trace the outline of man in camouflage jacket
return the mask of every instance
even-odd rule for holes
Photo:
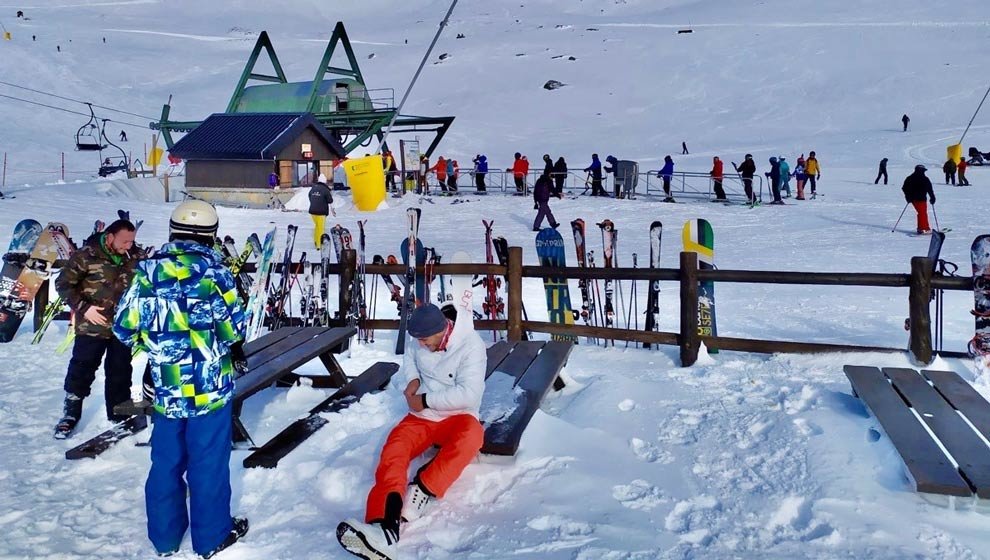
[[[108,419],[116,422],[124,420],[113,413],[113,406],[130,399],[132,369],[131,364],[131,350],[114,336],[111,323],[118,301],[130,283],[138,253],[134,245],[136,230],[134,225],[126,220],[119,220],[112,223],[104,232],[93,235],[74,253],[56,281],[57,292],[73,311],[75,320],[75,341],[64,384],[66,394],[63,417],[56,427],[56,437],[69,437],[81,417],[83,399],[90,395],[90,390],[102,358],[105,378],[105,402]]]

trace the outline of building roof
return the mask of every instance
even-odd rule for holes
[[[312,128],[340,158],[346,154],[339,142],[332,138],[326,128],[309,113],[249,113],[237,114],[215,113],[173,145],[169,153],[184,159],[215,160],[272,160],[307,128]]]

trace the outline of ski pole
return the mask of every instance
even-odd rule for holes
[[[941,231],[941,229],[939,225],[934,203],[932,203],[931,206],[934,219],[936,227],[936,231]]]
[[[898,219],[895,223],[891,231],[891,233],[895,231],[897,226],[905,213],[907,208],[910,204],[910,202],[907,202],[904,207]]]

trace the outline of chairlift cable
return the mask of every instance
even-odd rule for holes
[[[48,108],[82,116],[87,118],[91,116],[89,113],[85,113],[39,102],[2,94],[0,94],[1,97],[23,102]],[[141,125],[125,121],[121,121],[112,119],[98,119],[107,122],[114,122],[119,124],[123,124],[140,128],[146,128],[148,125]],[[94,107],[98,107],[95,104]]]
[[[23,86],[0,80],[0,84],[33,92],[34,93],[51,96],[63,100],[70,101],[82,104],[90,104],[84,101],[59,95],[52,93]],[[134,113],[96,104],[92,104],[93,107],[104,109],[109,111],[143,118],[147,118],[151,120],[157,120],[157,117],[147,117],[149,116]]]

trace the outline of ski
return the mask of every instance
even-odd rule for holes
[[[587,268],[586,228],[584,220],[579,218],[572,221],[571,224],[574,240],[577,258],[577,263],[580,268]],[[587,324],[594,324],[594,318],[590,312],[592,304],[589,288],[589,279],[581,278],[578,283],[582,299],[580,318]]]
[[[496,256],[501,266],[507,267],[509,258],[509,248],[507,240],[503,237],[499,236],[493,238],[492,243],[495,250]],[[525,305],[522,305],[522,311],[524,320],[528,321],[528,316],[526,310]],[[523,331],[523,340],[528,340],[528,335],[526,331]],[[503,311],[504,309],[504,303],[502,303]]]
[[[138,433],[146,428],[148,424],[146,416],[142,414],[133,416],[75,447],[65,451],[65,458],[69,460],[75,460],[87,458],[95,458],[122,440]]]
[[[659,309],[660,284],[660,280],[652,280],[649,285],[649,290],[647,296],[645,330],[649,332],[659,331],[658,319]],[[660,256],[662,233],[662,224],[659,220],[651,223],[649,235],[650,245],[650,258],[649,267],[654,270],[660,268]],[[651,348],[650,343],[645,343],[644,348]]]
[[[260,248],[256,275],[249,296],[246,312],[246,319],[247,327],[245,340],[250,341],[260,336],[264,323],[265,308],[268,297],[268,288],[270,277],[271,267],[273,263],[277,230],[273,229],[266,234],[264,242]]]
[[[418,243],[418,231],[421,214],[421,208],[408,208],[407,213],[407,237],[403,242],[406,250],[404,256],[406,266],[405,281],[405,292],[400,317],[400,325],[395,348],[395,354],[400,355],[404,354],[407,332],[408,320],[415,306],[417,246],[422,247],[422,243]]]
[[[603,265],[606,269],[614,267],[614,223],[610,220],[606,219],[597,225],[601,228],[602,233],[603,251],[604,261]],[[614,318],[615,314],[613,302],[614,288],[612,279],[605,279],[604,284],[604,326],[610,328],[614,326]],[[614,339],[611,344],[614,346]]]
[[[703,219],[687,220],[683,228],[682,237],[684,251],[698,253],[700,270],[714,270],[714,236],[712,227],[709,222]],[[717,336],[715,303],[714,296],[714,281],[704,281],[699,283],[699,289],[698,334],[702,336]],[[708,348],[709,353],[717,353],[717,348]]]
[[[505,314],[504,303],[498,292],[498,288],[501,283],[501,279],[492,274],[488,274],[482,281],[486,291],[486,295],[482,306],[483,312],[490,320],[497,320]],[[493,227],[494,221],[487,221],[483,220],[482,222],[485,228],[486,264],[494,264],[495,260],[494,250]],[[498,336],[498,330],[492,330],[493,340],[497,340]]]

